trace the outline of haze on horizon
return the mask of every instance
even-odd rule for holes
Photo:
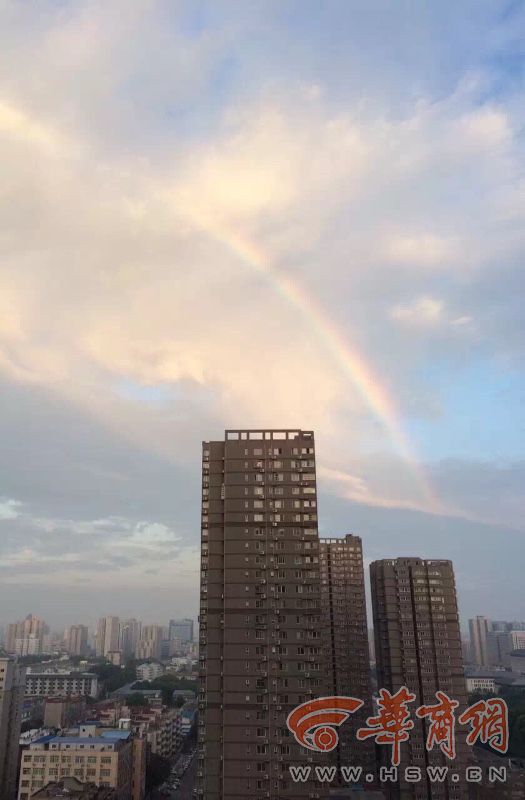
[[[523,266],[525,235],[524,131],[525,7],[512,2],[424,3],[402,7],[378,0],[237,2],[52,0],[31,4],[0,0],[0,442],[0,626],[34,611],[56,627],[112,613],[155,621],[197,614],[201,440],[221,438],[225,428],[299,427],[316,431],[321,535],[360,534],[367,560],[404,555],[453,559],[463,620],[478,613],[497,619],[524,619]]]

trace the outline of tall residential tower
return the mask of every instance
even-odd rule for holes
[[[404,800],[453,800],[466,797],[466,790],[462,782],[426,783],[427,766],[450,764],[436,747],[428,753],[425,747],[428,721],[416,718],[415,709],[421,705],[434,705],[438,702],[435,693],[439,690],[459,702],[458,714],[468,706],[467,700],[455,583],[452,562],[443,560],[425,560],[417,558],[399,558],[372,562],[370,568],[376,656],[379,687],[394,693],[404,686],[416,697],[409,707],[414,727],[410,732],[408,741],[401,744],[400,782],[392,786],[387,797]],[[457,742],[458,752],[454,772],[460,773],[465,766],[466,756],[463,733],[458,733]],[[406,766],[421,767],[423,782],[407,783],[402,777]],[[382,746],[383,755],[387,753],[388,747]]]
[[[341,538],[320,539],[320,568],[322,601],[325,622],[323,626],[327,658],[328,695],[349,696],[362,699],[364,704],[339,731],[339,744],[337,758],[339,765],[360,765],[367,773],[375,768],[374,748],[370,741],[358,742],[355,735],[357,728],[365,724],[372,711],[372,695],[362,546],[361,537],[349,534]]]
[[[205,800],[282,800],[303,800],[323,796],[323,786],[313,781],[297,784],[291,782],[287,765],[312,761],[312,754],[299,748],[285,726],[287,717],[296,705],[323,693],[324,668],[321,641],[321,611],[314,433],[307,430],[227,430],[223,440],[202,443],[202,535],[200,637],[201,676],[199,750],[199,796]]]

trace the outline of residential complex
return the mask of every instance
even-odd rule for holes
[[[300,762],[306,757],[287,730],[286,717],[300,703],[323,694],[325,670],[321,636],[322,627],[314,433],[310,431],[290,430],[226,430],[224,440],[202,443],[202,526],[200,637],[201,686],[199,736],[199,796],[205,800],[231,800],[293,798],[297,800],[319,796],[323,788],[314,780],[297,785],[289,779],[288,764]]]
[[[48,634],[49,630],[45,622],[41,619],[33,614],[29,614],[24,620],[8,625],[6,635],[5,648],[7,652],[12,655],[22,656],[31,655],[40,655],[44,650],[44,637]]]
[[[0,657],[0,800],[12,800],[16,791],[16,781],[18,765],[18,750],[21,725],[21,714],[25,684],[25,668],[18,665],[14,659]]]
[[[446,764],[445,756],[436,748],[428,752],[425,746],[427,733],[425,720],[415,718],[414,709],[422,705],[435,705],[437,701],[435,692],[439,690],[458,702],[461,710],[468,706],[464,673],[457,602],[453,567],[450,561],[398,558],[372,562],[370,567],[378,682],[379,687],[394,693],[406,686],[415,696],[411,709],[414,725],[408,741],[401,745],[400,783],[390,790],[389,798],[400,798],[404,800],[425,800],[463,798],[467,796],[462,782],[441,784],[426,782],[408,783],[403,779],[405,765],[420,766],[425,777],[427,765]],[[458,736],[457,768],[465,767],[466,759],[464,737]],[[382,748],[384,756],[389,748]]]

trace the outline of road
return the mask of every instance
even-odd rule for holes
[[[192,792],[196,782],[197,762],[197,757],[194,756],[182,779],[180,786],[171,796],[173,800],[192,800]]]

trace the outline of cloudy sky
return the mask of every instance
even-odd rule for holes
[[[523,494],[523,260],[525,249],[525,7],[519,1],[385,2],[378,0],[76,0],[0,1],[0,625],[35,611],[55,626],[94,620],[102,613],[136,615],[149,622],[197,612],[201,439],[221,438],[225,427],[301,427],[317,431],[321,535],[360,533],[368,560],[405,554],[454,559],[463,617],[525,618]]]

